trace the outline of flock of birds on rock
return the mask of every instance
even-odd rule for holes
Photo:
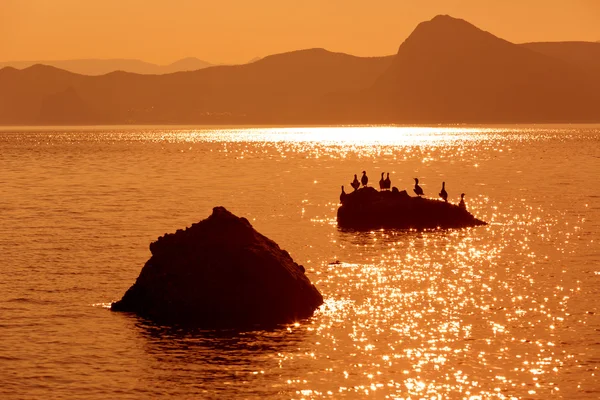
[[[354,191],[358,190],[362,184],[363,187],[367,187],[369,179],[366,174],[366,171],[362,171],[362,176],[359,182],[356,174],[354,174],[354,180],[350,184]],[[385,172],[382,172],[380,182],[379,180],[380,191],[390,190],[391,186],[391,182],[388,171],[386,178],[384,179]],[[419,178],[413,178],[415,181],[414,191],[419,197],[424,196],[424,191],[419,185]],[[439,196],[446,202],[448,202],[448,194],[445,188],[445,182],[442,182],[442,187]],[[461,199],[459,203],[459,207],[466,210],[466,205],[464,199],[465,193],[461,193]],[[342,192],[340,196],[340,201],[343,202],[342,199],[344,199],[347,194],[345,193],[344,186],[341,186]],[[398,190],[395,187],[394,190]]]

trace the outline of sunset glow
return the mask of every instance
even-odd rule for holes
[[[418,23],[439,14],[448,14],[465,19],[512,42],[580,40],[600,41],[600,2],[593,0],[532,0],[521,2],[465,0],[430,0],[426,1],[386,0],[370,3],[359,0],[307,1],[292,3],[273,0],[211,2],[187,0],[172,1],[160,0],[5,0],[0,3],[0,61],[77,59],[84,58],[134,58],[164,64],[192,56],[214,63],[244,63],[254,58],[294,50],[317,47],[362,56],[377,56],[393,54]]]

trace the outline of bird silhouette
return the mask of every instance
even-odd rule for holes
[[[381,191],[385,189],[385,183],[384,176],[384,172],[381,173],[381,178],[379,182],[380,190]]]
[[[368,178],[366,174],[366,171],[362,171],[363,174],[361,178],[361,182],[363,186],[367,186],[368,182]]]
[[[424,194],[423,189],[418,185],[419,181],[418,178],[414,178],[415,182],[414,192],[419,196],[425,195]]]
[[[342,205],[345,202],[347,195],[345,192],[343,184],[341,187],[340,202]]]
[[[466,205],[464,199],[465,193],[461,193],[461,199],[459,203],[459,207],[466,210]]]
[[[389,173],[387,173],[386,179],[384,181],[384,188],[389,190],[391,187],[391,181],[389,177]]]
[[[439,194],[440,197],[446,202],[447,202],[448,195],[445,189],[445,182],[442,183],[442,188]]]
[[[354,174],[354,179],[351,183],[351,186],[354,190],[355,191],[360,187],[360,183],[357,178],[357,174]]]

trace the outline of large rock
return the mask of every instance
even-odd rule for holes
[[[140,315],[160,322],[175,323],[192,323],[198,326],[209,327],[222,326],[231,327],[287,323],[310,317],[323,302],[322,296],[306,276],[304,267],[295,263],[289,254],[274,242],[256,231],[246,219],[237,217],[222,207],[215,207],[211,216],[189,228],[161,237],[150,245],[152,256],[146,263],[134,285],[127,291],[121,300],[112,304],[112,310],[134,312]]]
[[[406,191],[384,191],[380,192],[370,186],[350,193],[345,196],[337,213],[338,227],[362,230],[367,230],[383,228],[412,229],[460,228],[486,225],[486,222],[477,219],[465,209],[453,204],[431,199],[409,196]]]

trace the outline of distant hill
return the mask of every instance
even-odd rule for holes
[[[141,74],[163,74],[184,71],[191,71],[206,68],[213,65],[209,63],[196,58],[190,57],[175,62],[167,65],[159,65],[133,59],[88,59],[70,60],[28,61],[0,62],[0,68],[5,67],[13,67],[19,69],[23,69],[37,64],[41,64],[51,66],[71,72],[86,75],[101,75],[116,71],[122,71]]]
[[[117,124],[188,123],[246,123],[304,121],[311,116],[306,110],[319,110],[319,100],[329,93],[358,91],[372,86],[376,78],[390,66],[393,57],[362,58],[320,49],[311,49],[269,56],[250,64],[234,66],[216,66],[196,71],[159,75],[145,75],[117,72],[99,76],[84,76],[48,66],[37,65],[21,70],[6,68],[0,70],[0,124],[71,124],[74,117],[66,105],[71,104],[78,110],[84,109],[89,123]],[[64,109],[57,109],[49,99],[58,94]],[[53,107],[51,113],[46,109]]]
[[[539,44],[514,44],[479,29],[465,21],[447,16],[438,16],[429,21],[421,23],[401,45],[395,56],[365,58],[319,49],[310,49],[268,56],[247,64],[232,66],[215,66],[193,71],[154,75],[114,72],[99,76],[87,76],[44,65],[36,65],[20,70],[13,68],[0,69],[0,125],[89,124],[332,124],[370,123],[441,123],[600,122],[600,76],[584,65],[588,62],[555,49],[562,47]]]

